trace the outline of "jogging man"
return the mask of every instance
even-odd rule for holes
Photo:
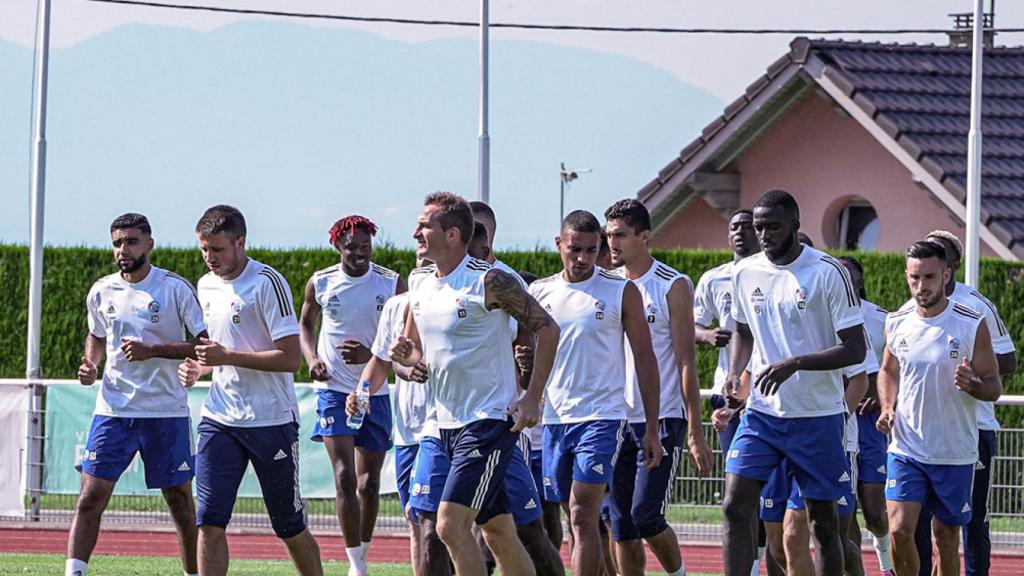
[[[378,229],[373,222],[361,216],[351,215],[337,221],[329,231],[330,245],[340,254],[340,263],[314,273],[306,284],[300,322],[302,348],[317,395],[317,417],[311,438],[324,444],[332,466],[336,487],[336,512],[344,535],[351,576],[365,576],[366,562],[379,506],[380,470],[387,452],[392,447],[392,415],[388,387],[383,387],[371,400],[374,407],[358,429],[350,429],[346,423],[345,402],[348,395],[356,390],[363,369],[372,356],[369,348],[378,330],[378,323],[386,301],[397,293],[405,292],[405,285],[395,272],[372,262],[372,239]]]
[[[914,537],[920,511],[926,505],[933,510],[932,532],[939,559],[936,574],[947,576],[959,573],[959,529],[970,521],[974,470],[978,457],[977,403],[996,401],[1002,392],[996,359],[984,316],[948,298],[945,289],[951,275],[942,245],[924,240],[911,245],[906,252],[906,276],[913,299],[886,320],[886,348],[877,383],[882,409],[877,425],[879,432],[893,434],[888,458],[886,494],[895,569],[898,576],[916,576],[920,567]]]
[[[301,364],[300,338],[290,289],[284,278],[274,269],[246,256],[247,231],[244,216],[234,207],[219,204],[207,210],[196,224],[196,232],[208,273],[199,280],[198,291],[210,337],[196,347],[197,360],[187,359],[178,367],[179,380],[188,388],[203,374],[212,373],[213,384],[203,407],[196,455],[200,570],[204,576],[219,576],[228,573],[228,548],[225,533],[243,476],[250,463],[259,480],[274,532],[284,543],[300,575],[322,575],[319,547],[306,525],[298,483],[298,411],[292,376]]]
[[[843,441],[845,403],[841,369],[864,360],[866,349],[859,304],[844,268],[835,259],[798,241],[799,209],[792,195],[777,189],[762,195],[754,205],[754,226],[763,253],[741,260],[734,269],[733,307],[736,329],[725,390],[730,397],[745,398],[749,391],[740,388],[742,369],[752,360],[748,403],[726,463],[724,565],[728,576],[748,576],[756,554],[756,518],[760,489],[784,458],[803,495],[818,553],[816,559],[819,574],[839,576],[844,567],[835,500],[850,490]]]
[[[642,464],[649,470],[657,468],[664,454],[658,432],[660,387],[658,367],[639,289],[632,282],[595,266],[600,243],[601,225],[591,213],[578,209],[565,217],[556,243],[565,270],[531,284],[530,293],[550,312],[562,330],[554,368],[549,379],[544,410],[543,451],[544,487],[548,498],[561,502],[573,531],[572,572],[577,575],[594,576],[603,570],[599,532],[600,510],[607,483],[611,481],[620,448],[629,432],[626,420],[626,339],[632,350],[645,417],[640,439]]]
[[[393,344],[389,353],[393,361],[412,367],[422,359],[428,368],[443,455],[450,466],[438,512],[438,533],[447,546],[458,573],[475,576],[485,574],[484,558],[475,544],[471,527],[476,520],[503,574],[535,575],[533,565],[516,535],[504,482],[520,431],[536,423],[544,387],[553,361],[559,330],[553,320],[522,287],[520,279],[466,255],[474,224],[471,207],[463,198],[445,191],[428,195],[414,232],[418,255],[435,263],[410,274],[410,313],[407,318],[406,333]],[[510,318],[536,334],[538,341],[533,374],[527,393],[519,399],[510,329]],[[428,444],[423,442],[418,457],[416,475]]]
[[[195,467],[187,391],[176,379],[177,361],[193,354],[198,338],[208,336],[194,287],[182,277],[151,265],[149,257],[154,245],[147,217],[129,212],[116,218],[110,227],[114,258],[120,272],[100,278],[91,288],[86,300],[89,331],[77,379],[86,386],[96,383],[99,363],[106,359],[84,459],[76,468],[82,473],[82,485],[69,536],[65,576],[84,576],[99,533],[101,516],[108,503],[116,483],[138,452],[142,454],[148,488],[160,488],[178,532],[184,574],[197,574],[195,513],[191,484]]]
[[[650,256],[648,245],[652,227],[648,210],[636,199],[626,199],[615,203],[605,211],[606,227],[613,264],[640,292],[660,379],[660,412],[658,416],[659,437],[666,456],[655,469],[644,468],[640,445],[644,435],[646,418],[639,394],[639,381],[630,347],[626,347],[626,400],[630,430],[615,467],[612,486],[611,517],[619,572],[625,575],[643,574],[646,560],[641,539],[645,540],[670,576],[686,574],[675,532],[666,522],[665,515],[681,453],[687,446],[689,460],[701,477],[710,474],[714,458],[703,434],[700,406],[700,395],[694,347],[693,296],[691,279]]]

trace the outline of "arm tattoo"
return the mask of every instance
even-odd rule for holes
[[[488,309],[502,309],[530,331],[535,332],[553,323],[553,319],[543,309],[531,295],[527,293],[518,280],[502,270],[493,269],[485,276],[485,286],[488,293]]]

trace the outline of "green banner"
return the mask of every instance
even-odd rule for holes
[[[80,477],[75,467],[81,460],[86,446],[99,385],[89,386],[58,384],[48,387],[46,397],[45,426],[46,430],[44,488],[47,493],[62,494],[78,494],[80,490]],[[296,386],[300,415],[300,483],[302,496],[308,498],[334,498],[335,492],[332,469],[325,448],[309,438],[316,415],[316,394],[310,386]],[[114,495],[157,495],[159,491],[146,489],[143,462],[138,454],[116,484]],[[190,390],[189,399],[194,438],[201,408],[209,387],[197,387]],[[255,473],[250,464],[239,490],[238,497],[261,497],[262,493]],[[391,451],[385,461],[381,475],[381,493],[395,492],[393,455]]]

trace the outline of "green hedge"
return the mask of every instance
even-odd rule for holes
[[[73,378],[82,352],[82,342],[86,332],[84,297],[95,279],[116,270],[109,250],[92,248],[47,248],[45,256],[42,365],[45,378]],[[28,249],[24,246],[0,245],[0,309],[7,311],[0,318],[0,350],[6,351],[0,358],[0,377],[23,377],[25,368],[28,276]],[[1016,343],[1024,342],[1024,282],[1019,281],[1024,272],[1024,264],[985,259],[981,271],[981,290],[997,305]],[[902,255],[897,254],[855,253],[864,266],[868,299],[891,311],[907,301],[908,294],[903,275]],[[280,250],[250,249],[251,256],[276,268],[290,283],[297,306],[301,305],[303,285],[313,272],[338,262],[336,253],[325,249],[302,249]],[[728,260],[732,254],[725,251],[674,250],[655,253],[656,257],[697,280],[702,272]],[[206,271],[198,249],[163,249],[154,250],[153,263],[194,280]],[[499,253],[501,259],[517,270],[528,270],[543,277],[561,269],[558,254],[547,251]],[[375,250],[374,261],[406,275],[415,261],[412,251],[383,247]],[[698,357],[702,384],[708,386],[715,366],[715,352],[702,346]],[[1024,410],[1000,409],[1000,420],[1006,425],[1024,425]],[[1019,374],[1004,381],[1007,393],[1024,394],[1024,376]],[[307,379],[304,369],[298,376]]]

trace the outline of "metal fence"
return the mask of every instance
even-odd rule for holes
[[[698,478],[687,461],[681,462],[672,491],[667,516],[682,540],[721,542],[721,501],[724,491],[723,458],[715,431],[709,424],[704,424],[705,437],[715,453],[715,474],[708,478]],[[998,453],[993,463],[990,509],[993,546],[997,548],[1024,550],[1024,429],[1004,429],[997,434]],[[153,490],[151,495],[118,495],[113,497],[104,516],[104,523],[143,526],[171,526],[171,520],[159,491]],[[70,525],[77,494],[45,494],[40,486],[26,488],[26,503],[36,499],[39,513],[27,512],[25,517],[0,517],[2,521],[34,521]],[[234,527],[270,530],[269,518],[262,500],[258,498],[238,498],[231,523]],[[313,530],[339,531],[333,499],[307,499],[308,522]],[[377,527],[380,532],[403,532],[408,528],[402,516],[396,494],[382,495]],[[29,413],[29,454],[41,454],[45,447],[42,420],[45,410]],[[1005,397],[1000,403],[1024,406],[1024,397]],[[42,457],[27,466],[42,478]],[[31,448],[33,439],[38,439],[42,445],[37,453]],[[0,385],[16,383],[24,386],[24,381],[0,381]],[[866,532],[864,542],[871,541]]]

